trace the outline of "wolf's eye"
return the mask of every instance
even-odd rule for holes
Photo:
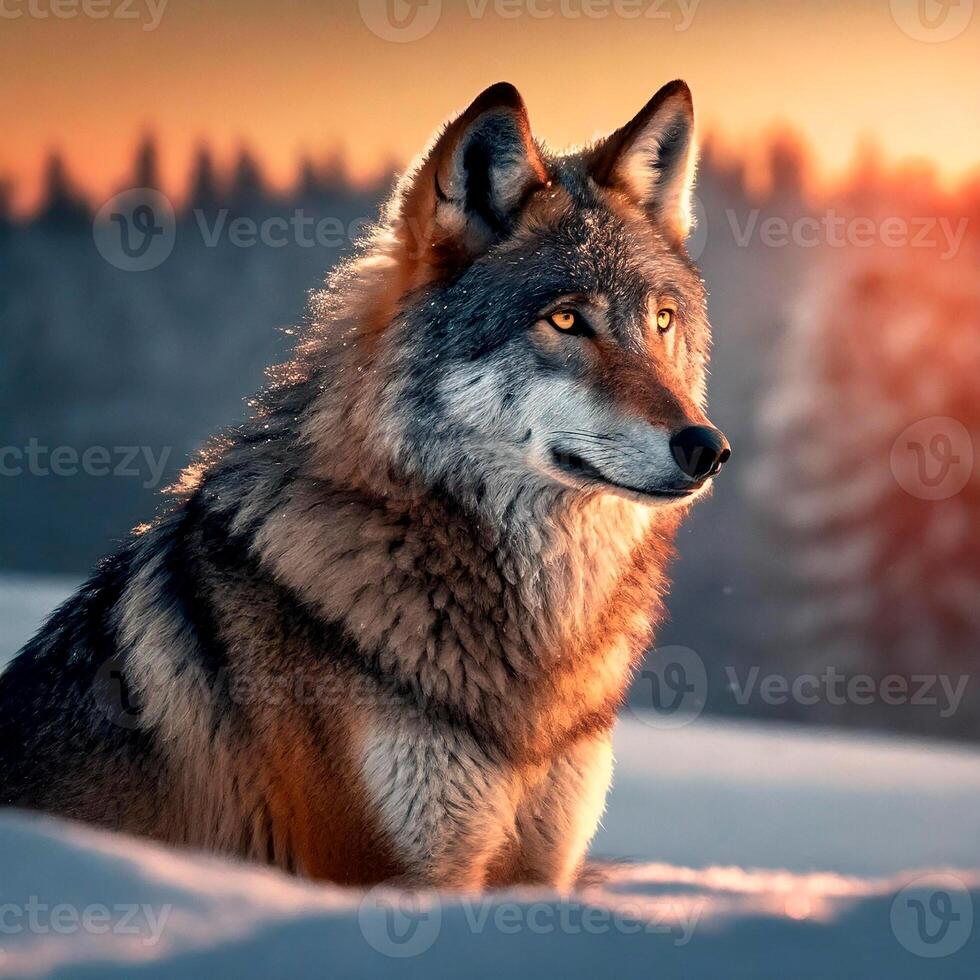
[[[551,324],[561,331],[571,331],[576,327],[577,317],[574,312],[562,310],[554,313],[549,317]]]
[[[547,317],[548,323],[556,329],[566,334],[585,336],[592,336],[593,332],[586,319],[574,310],[557,310]]]
[[[662,333],[668,332],[674,324],[675,313],[672,309],[666,308],[661,308],[657,314],[657,328]]]
[[[586,316],[573,307],[559,307],[549,313],[541,312],[535,322],[540,325],[546,324],[555,330],[566,335],[592,339],[596,338],[596,332]]]

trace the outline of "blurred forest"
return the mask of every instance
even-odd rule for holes
[[[715,342],[710,390],[712,419],[727,433],[736,451],[712,498],[700,504],[680,536],[668,624],[659,643],[693,649],[707,668],[706,709],[719,713],[779,717],[976,739],[980,734],[980,693],[971,675],[956,711],[949,711],[935,680],[932,704],[785,699],[765,695],[759,679],[774,673],[788,680],[833,670],[875,678],[944,675],[953,686],[977,664],[980,635],[980,480],[971,460],[980,434],[980,232],[980,180],[946,191],[923,166],[885,166],[871,147],[863,147],[846,179],[817,187],[806,150],[789,134],[776,134],[765,147],[763,168],[706,140],[698,175],[698,226],[691,243],[709,287]],[[154,269],[130,273],[106,260],[93,243],[93,205],[78,192],[57,155],[49,160],[44,201],[33,216],[13,218],[7,188],[0,189],[0,447],[143,447],[166,463],[159,486],[150,486],[145,465],[134,477],[13,475],[0,476],[0,570],[80,575],[159,506],[158,495],[210,432],[241,417],[267,366],[283,357],[303,319],[306,294],[350,247],[359,225],[373,218],[391,181],[366,186],[350,181],[339,158],[303,162],[294,188],[276,193],[266,185],[258,161],[245,151],[226,174],[202,148],[176,216],[174,251]],[[966,483],[945,497],[912,488],[896,460],[905,430],[926,420],[922,444],[941,466],[944,432],[935,419],[954,419],[968,435],[955,454]],[[225,230],[211,240],[217,221],[289,219],[299,214],[346,230],[326,245],[296,234],[244,245]],[[123,187],[157,188],[156,147],[146,140]],[[652,695],[641,674],[631,695],[637,705]]]

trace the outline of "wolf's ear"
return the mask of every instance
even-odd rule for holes
[[[693,102],[689,87],[682,80],[675,80],[662,87],[631,121],[605,139],[593,151],[588,165],[593,179],[601,185],[619,189],[647,210],[675,241],[684,241],[692,227],[691,200],[696,160]]]
[[[459,117],[450,122],[428,151],[401,193],[397,207],[403,235],[407,232],[417,246],[423,238],[428,248],[447,246],[471,256],[479,253],[509,229],[530,193],[548,182],[547,170],[533,138],[523,100],[514,86],[499,82],[484,91]]]

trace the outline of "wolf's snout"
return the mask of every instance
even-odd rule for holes
[[[684,473],[695,480],[702,480],[717,473],[721,467],[731,456],[731,448],[725,435],[719,430],[708,426],[697,425],[683,428],[674,434],[670,440],[670,448],[675,461]]]

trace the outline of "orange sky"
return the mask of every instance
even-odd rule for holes
[[[83,13],[93,0],[0,0],[0,59],[3,81],[0,175],[14,178],[17,204],[23,209],[36,199],[40,164],[51,147],[61,147],[78,182],[97,199],[124,182],[138,135],[151,128],[159,137],[167,186],[180,191],[195,144],[206,138],[226,160],[243,141],[255,149],[275,183],[290,181],[299,152],[319,154],[342,144],[355,174],[369,175],[391,156],[403,163],[423,145],[435,124],[494,80],[509,79],[523,91],[538,135],[554,145],[581,141],[624,122],[662,82],[679,75],[691,82],[702,127],[719,130],[727,143],[750,151],[759,134],[778,121],[799,128],[826,169],[843,168],[861,136],[875,136],[889,157],[928,156],[948,180],[980,163],[980,12],[958,25],[953,39],[928,44],[915,17],[917,0],[440,0],[416,0],[414,28],[432,27],[425,38],[396,44],[370,31],[361,15],[381,17],[388,1],[407,17],[404,0],[97,0],[111,16],[100,20]],[[960,0],[947,18],[969,16],[974,0]]]

